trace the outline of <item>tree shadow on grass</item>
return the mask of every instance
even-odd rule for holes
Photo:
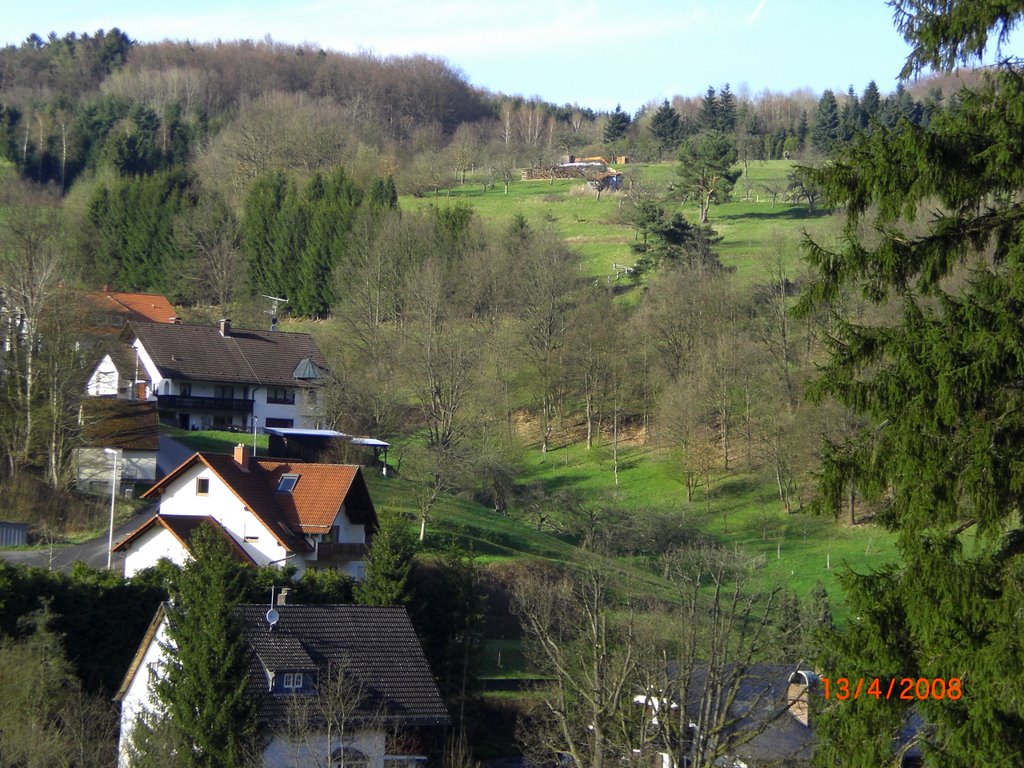
[[[804,220],[822,218],[831,214],[831,209],[823,208],[816,208],[812,211],[802,207],[791,207],[787,209],[779,209],[769,212],[753,212],[738,214],[725,214],[713,217],[712,224],[714,219],[725,221],[752,220],[764,221],[775,220]]]

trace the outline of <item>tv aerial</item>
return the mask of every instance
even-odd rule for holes
[[[278,305],[284,303],[288,303],[289,300],[284,298],[261,294],[263,298],[268,299],[271,303],[271,308],[267,312],[271,318],[271,330],[277,330],[278,314]]]

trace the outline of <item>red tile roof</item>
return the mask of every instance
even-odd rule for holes
[[[368,535],[377,528],[377,516],[359,467],[351,465],[323,464],[252,458],[246,470],[231,456],[198,452],[146,492],[142,498],[154,498],[161,489],[195,462],[200,461],[214,471],[233,492],[264,524],[281,544],[291,551],[308,551],[309,547],[301,534],[326,534],[344,503],[350,522],[366,526]],[[276,491],[281,475],[298,474],[298,480],[292,492]]]
[[[167,298],[162,295],[111,291],[96,291],[88,293],[90,298],[101,310],[127,315],[130,320],[136,321],[160,323],[170,323],[179,319],[177,310],[173,307]]]

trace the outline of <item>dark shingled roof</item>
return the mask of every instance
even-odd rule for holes
[[[447,725],[449,718],[418,640],[404,607],[337,605],[276,605],[280,618],[271,630],[266,618],[268,605],[244,605],[239,607],[245,636],[254,652],[250,673],[250,688],[260,699],[259,714],[261,720],[270,724],[282,722],[286,716],[290,695],[271,695],[267,689],[267,672],[313,672],[318,680],[325,679],[329,669],[343,669],[355,679],[366,700],[367,716],[379,712],[389,724],[401,726]]]
[[[81,406],[83,446],[98,448],[119,448],[125,450],[142,450],[157,451],[159,447],[159,420],[156,403],[118,399],[111,397],[83,398]]]
[[[326,361],[309,334],[233,329],[224,337],[218,327],[170,324],[135,323],[131,327],[162,375],[167,378],[278,386],[298,386],[304,383],[293,376],[300,363],[307,359],[321,369],[326,369]]]
[[[800,764],[809,764],[814,743],[813,728],[804,725],[788,710],[787,693],[790,676],[799,669],[794,665],[758,663],[741,670],[727,670],[722,685],[727,687],[731,685],[728,679],[732,674],[741,674],[735,698],[729,710],[727,730],[732,738],[740,743],[729,753],[745,761],[790,760]],[[707,680],[707,667],[701,667],[694,670],[689,687],[687,709],[694,713],[690,717],[696,721],[700,703],[700,694]]]

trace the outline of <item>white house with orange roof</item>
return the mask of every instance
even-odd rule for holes
[[[248,446],[238,445],[231,456],[197,452],[146,492],[142,498],[159,501],[159,511],[113,547],[113,551],[124,556],[125,576],[130,576],[166,558],[180,565],[189,557],[189,539],[200,522],[213,525],[229,539],[239,559],[258,566],[294,564],[297,577],[309,567],[334,567],[359,580],[363,575],[363,560],[377,525],[377,516],[359,466],[254,458]]]

